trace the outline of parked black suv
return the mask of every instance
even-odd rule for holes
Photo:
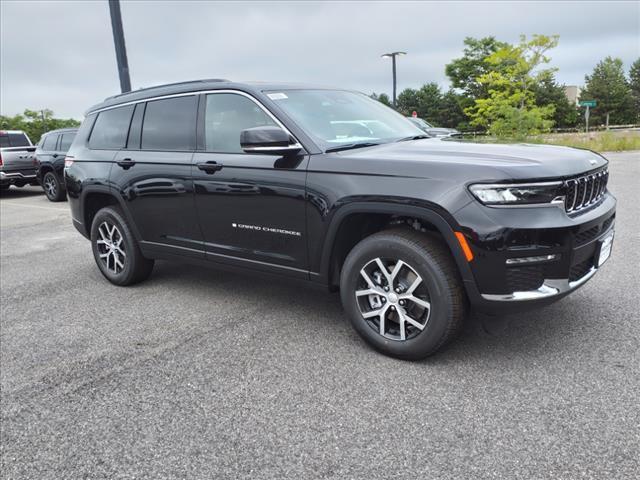
[[[90,109],[66,158],[65,176],[74,226],[91,241],[95,259],[102,274],[115,285],[129,285],[148,278],[156,259],[179,259],[282,274],[339,289],[344,306],[355,329],[374,347],[393,356],[415,359],[434,353],[455,335],[470,307],[485,313],[515,312],[551,303],[587,282],[609,256],[613,237],[616,200],[607,190],[607,160],[587,150],[533,145],[487,145],[428,138],[406,118],[362,94],[349,91],[264,83],[246,84],[209,80],[155,87],[112,97]]]
[[[37,178],[43,189],[48,199],[53,202],[61,201],[66,198],[66,191],[64,183],[64,158],[72,143],[78,130],[74,128],[54,130],[46,133],[41,137],[36,149],[36,172]]]

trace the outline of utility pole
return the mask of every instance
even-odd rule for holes
[[[41,113],[42,125],[42,134],[43,134],[47,131],[46,128],[45,121],[45,117],[44,110],[41,110],[40,113]]]
[[[393,105],[395,109],[397,102],[397,95],[396,97],[397,89],[396,63],[396,56],[406,55],[406,52],[398,51],[387,53],[382,55],[382,58],[392,58],[392,65],[393,87]]]
[[[131,87],[124,35],[123,31],[120,4],[119,0],[108,0],[109,4],[114,42],[121,89],[121,93],[125,93],[131,91]]]

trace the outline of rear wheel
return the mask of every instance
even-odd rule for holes
[[[59,180],[55,173],[51,172],[47,172],[43,178],[42,186],[45,193],[48,199],[53,202],[57,202],[63,200],[66,195],[62,184]]]
[[[143,256],[137,242],[122,213],[117,207],[105,207],[96,214],[92,223],[91,232],[91,241],[94,258],[101,272],[111,283],[122,286],[132,285],[148,278],[152,272],[154,261]]]
[[[457,269],[448,249],[439,239],[409,229],[399,229],[380,232],[364,239],[349,253],[342,270],[340,287],[343,305],[349,316],[353,327],[374,348],[388,355],[412,360],[421,359],[434,353],[454,338],[461,328],[467,309],[467,301]]]

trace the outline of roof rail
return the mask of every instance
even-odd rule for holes
[[[181,85],[185,85],[209,82],[230,82],[226,79],[215,79],[205,79],[190,81],[178,82],[166,84],[157,85],[136,90],[115,95],[105,98],[104,102],[105,101],[118,98],[124,96],[135,93],[148,91],[150,90],[173,86]]]

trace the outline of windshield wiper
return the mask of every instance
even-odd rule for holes
[[[340,151],[345,150],[360,148],[374,146],[379,145],[382,143],[372,142],[360,142],[358,143],[354,143],[341,145],[333,147],[326,149],[327,153]]]
[[[414,140],[424,139],[428,138],[432,138],[430,135],[426,134],[418,134],[420,135],[416,135],[402,138],[396,141],[396,142],[400,142]]]

